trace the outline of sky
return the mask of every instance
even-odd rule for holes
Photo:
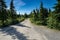
[[[52,7],[56,4],[56,0],[18,0],[14,0],[14,3],[15,9],[19,15],[19,11],[21,15],[22,14],[27,13],[28,14],[32,11],[37,8],[38,10],[40,7],[40,2],[42,1],[44,6],[44,7],[49,9],[50,7],[53,11],[53,8]],[[6,9],[9,9],[11,0],[6,0],[6,5],[9,7]]]

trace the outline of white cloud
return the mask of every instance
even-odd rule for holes
[[[26,13],[20,10],[21,7],[26,5],[26,3],[22,0],[14,0],[14,4],[15,8],[16,9],[18,14],[19,14],[19,12],[22,14]],[[7,9],[11,8],[10,7],[10,4],[11,0],[6,0],[8,6]]]
[[[20,7],[26,5],[26,3],[21,0],[14,0],[14,5],[18,7],[19,5]]]
[[[18,10],[21,8],[21,7],[26,5],[26,3],[22,0],[14,0],[14,5],[17,11]]]

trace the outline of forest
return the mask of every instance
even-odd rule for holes
[[[10,8],[8,10],[7,7],[5,0],[0,0],[0,27],[4,27],[10,25],[18,23],[22,21],[27,18],[30,18],[30,21],[35,24],[39,25],[43,25],[48,27],[49,28],[56,29],[60,30],[60,0],[57,0],[57,2],[53,7],[54,10],[52,11],[50,8],[48,9],[43,6],[44,5],[42,1],[40,4],[40,8],[39,9],[35,9],[28,15],[25,13],[24,15],[18,14],[17,13],[15,9],[14,3],[13,2],[15,1],[11,0],[10,4]]]
[[[14,3],[13,2],[15,1],[11,0],[10,4],[10,8],[8,10],[7,7],[5,0],[0,0],[0,27],[4,27],[7,26],[18,23],[24,20],[26,17],[25,15],[20,15],[20,12],[18,15],[15,9]]]
[[[40,3],[40,9],[36,9],[31,12],[30,15],[30,19],[32,23],[39,25],[43,25],[48,27],[48,28],[60,30],[60,0],[57,0],[57,3],[51,8],[55,9],[52,11],[50,8],[48,9],[43,6],[43,2]]]

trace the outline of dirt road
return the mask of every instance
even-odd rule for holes
[[[26,20],[20,23],[15,25],[11,25],[10,27],[5,27],[7,28],[0,29],[0,40],[44,40],[46,39],[42,36],[43,35],[35,31],[33,27],[35,27],[31,25],[29,19]]]
[[[20,23],[15,25],[11,25],[10,27],[5,27],[7,28],[0,29],[0,40],[60,40],[60,31],[53,30],[45,27],[43,26],[38,26],[33,24],[28,20],[30,19],[26,19],[26,20]]]

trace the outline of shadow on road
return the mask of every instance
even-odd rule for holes
[[[32,28],[30,27],[25,25],[18,23],[20,24],[15,25],[18,26],[23,27]]]
[[[19,40],[27,40],[27,38],[28,37],[24,36],[25,35],[21,33],[16,30],[16,28],[10,27],[8,27],[0,29],[0,32],[7,34],[4,36],[8,35],[12,36],[12,39],[16,39],[17,38]]]

